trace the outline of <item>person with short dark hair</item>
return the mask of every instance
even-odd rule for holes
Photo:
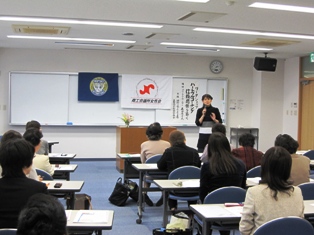
[[[218,108],[214,107],[211,105],[213,98],[212,96],[208,94],[204,94],[202,97],[203,107],[198,109],[197,110],[196,115],[195,124],[200,127],[199,130],[199,137],[197,145],[198,151],[199,153],[203,152],[205,147],[208,142],[208,139],[211,133],[211,132],[210,128],[216,123],[222,123],[222,119]]]
[[[41,142],[41,144],[39,150],[35,153],[39,154],[48,155],[49,151],[49,146],[47,141],[42,139]],[[36,120],[32,120],[26,123],[26,130],[30,128],[34,128],[38,129],[42,134],[42,129],[41,124],[37,121]]]
[[[30,197],[27,203],[19,215],[18,222],[17,231],[17,235],[67,235],[67,230],[66,226],[67,224],[67,220],[64,208],[57,198],[46,194],[39,193]]]
[[[157,154],[163,154],[164,150],[170,147],[170,143],[167,141],[161,139],[163,132],[161,125],[157,122],[155,122],[151,124],[147,127],[146,134],[148,141],[143,142],[141,145],[141,163],[145,163],[147,159]],[[154,204],[153,203],[146,193],[144,196],[145,201],[148,206],[153,206]],[[161,206],[163,202],[162,197],[157,201],[156,206]],[[144,187],[150,187],[150,183],[145,183]]]
[[[296,154],[296,152],[299,146],[298,142],[291,137],[290,135],[286,134],[281,135],[281,134],[276,137],[275,142],[275,146],[280,146],[284,148],[290,153],[292,160],[292,165],[290,175],[290,179],[288,180],[291,180],[294,186],[296,186],[302,183],[309,182],[310,176],[310,159],[307,157],[302,155]]]
[[[186,139],[184,133],[180,131],[175,130],[170,133],[169,138],[170,143],[171,147],[166,149],[161,158],[157,163],[158,168],[159,170],[168,172],[168,175],[175,169],[180,167],[189,165],[199,167],[201,166],[201,162],[197,150],[186,145]],[[177,201],[172,199],[168,199],[169,208],[174,212],[177,208]],[[188,202],[191,203],[193,202]]]
[[[10,139],[1,144],[0,149],[0,160],[2,168],[2,177],[0,180],[0,228],[16,228],[18,216],[20,211],[30,197],[37,193],[47,193],[47,188],[45,184],[26,177],[29,173],[31,169],[34,152],[34,147],[24,139],[18,138],[16,139]]]
[[[261,163],[261,180],[258,186],[248,188],[242,213],[239,229],[242,235],[249,235],[254,234],[254,231],[263,224],[269,221],[280,217],[295,216],[303,218],[304,216],[304,208],[302,192],[300,188],[293,186],[289,180],[292,162],[292,159],[288,151],[282,147],[276,146],[266,151]]]
[[[54,166],[50,164],[48,155],[38,154],[36,153],[34,157],[33,162],[33,167],[36,168],[43,170],[47,172],[52,176],[54,173]],[[41,142],[41,138],[43,137],[42,133],[39,129],[35,128],[29,128],[24,132],[23,137],[23,138],[31,143],[34,147],[36,152],[40,149]]]
[[[18,132],[14,130],[9,130],[4,133],[2,138],[1,140],[1,144],[9,140],[16,139],[21,139],[23,138],[21,134]],[[40,181],[43,179],[37,175],[36,170],[32,167],[30,171],[27,175],[28,178],[33,179],[39,181]],[[2,174],[2,169],[0,166],[0,179]]]
[[[143,142],[141,145],[141,163],[145,163],[147,159],[154,155],[163,153],[165,149],[170,147],[170,143],[167,141],[161,139],[163,132],[161,125],[157,122],[156,122],[149,125],[146,131],[146,135],[148,139],[148,141]]]
[[[254,148],[255,142],[255,137],[250,133],[243,133],[239,138],[239,143],[240,147],[232,150],[232,154],[237,158],[242,160],[245,163],[247,171],[259,165],[260,165],[262,156],[263,156],[263,152],[259,151]]]

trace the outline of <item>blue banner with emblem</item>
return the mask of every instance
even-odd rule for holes
[[[80,72],[78,75],[78,101],[119,101],[118,80],[118,73],[96,73]]]

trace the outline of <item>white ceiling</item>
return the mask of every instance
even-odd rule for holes
[[[260,38],[265,39],[290,40],[289,39],[262,37],[244,35],[198,32],[192,30],[196,27],[209,27],[252,30],[314,35],[314,14],[248,8],[249,4],[256,2],[251,0],[235,0],[233,5],[226,0],[212,0],[207,3],[198,3],[180,2],[172,0],[43,0],[0,0],[0,15],[13,16],[29,16],[99,20],[162,24],[164,27],[157,29],[150,29],[104,26],[72,25],[6,22],[0,20],[0,48],[13,48],[82,49],[96,50],[138,51],[148,53],[164,53],[209,56],[214,57],[226,57],[253,58],[257,56],[263,56],[263,51],[254,51],[230,49],[222,49],[218,52],[181,51],[169,49],[160,42],[173,42],[239,46],[249,46],[244,43]],[[93,47],[59,44],[52,40],[9,39],[6,35],[19,35],[12,30],[12,24],[60,26],[70,27],[69,34],[60,37],[73,37],[123,40],[135,40],[136,44],[121,44],[115,43],[113,47]],[[269,51],[269,57],[278,58],[288,58],[307,55],[314,50],[314,40],[301,40],[291,39],[298,42],[290,45],[272,47],[273,51]],[[208,22],[197,22],[193,19],[182,21],[177,20],[191,12],[218,13],[223,15]],[[314,7],[314,0],[259,0],[265,2]],[[158,34],[174,34],[162,39],[158,37],[145,38],[153,33]],[[132,33],[132,36],[125,36],[124,33]],[[126,49],[133,45],[134,49]]]

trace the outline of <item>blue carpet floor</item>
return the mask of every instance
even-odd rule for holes
[[[108,201],[108,199],[113,189],[118,178],[124,176],[116,170],[116,161],[71,161],[71,164],[78,164],[78,167],[74,173],[71,173],[71,180],[84,180],[85,183],[82,189],[81,193],[86,193],[92,197],[92,201],[93,209],[100,209],[115,210],[113,226],[112,230],[103,231],[103,234],[126,235],[131,234],[144,235],[151,235],[154,228],[158,228],[162,226],[162,207],[150,207],[146,206],[143,213],[142,224],[137,224],[136,222],[138,209],[137,208],[137,204],[130,197],[124,207],[119,207],[112,204]],[[149,196],[153,202],[157,202],[161,195],[161,192],[149,192]],[[213,232],[213,235],[220,234],[217,232]],[[133,180],[138,183],[137,179]],[[238,230],[235,234],[239,234]]]

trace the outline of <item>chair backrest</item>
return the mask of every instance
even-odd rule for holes
[[[304,219],[297,217],[282,217],[267,222],[255,230],[254,235],[279,235],[277,234],[292,235],[298,234],[307,235],[312,235],[314,234],[314,230],[310,222]]]
[[[168,179],[200,179],[200,168],[199,168],[195,166],[190,166],[191,165],[187,166],[183,166],[175,169],[169,174]]]
[[[314,183],[310,182],[306,182],[308,183],[303,183],[297,186],[301,189],[304,201],[305,200],[314,200]]]
[[[0,229],[0,235],[16,235],[17,233],[17,229],[9,228],[3,228],[5,229]]]
[[[154,155],[147,159],[145,163],[157,163],[162,156],[162,154],[157,154],[155,155]]]
[[[261,177],[261,166],[257,166],[253,168],[248,171],[247,172],[247,178],[260,177]]]
[[[44,180],[54,180],[52,176],[47,172],[43,170],[39,169],[36,168],[36,170],[37,174],[41,176],[43,179]]]
[[[310,150],[310,151],[304,153],[303,155],[308,157],[309,158],[311,159],[309,160],[314,160],[314,150]]]
[[[205,198],[203,204],[217,204],[229,202],[237,202],[241,203],[244,202],[246,194],[246,190],[240,187],[232,186],[226,186],[228,187],[223,187],[215,190],[209,193]]]

